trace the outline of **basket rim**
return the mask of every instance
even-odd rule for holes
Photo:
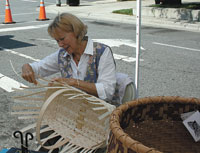
[[[123,142],[123,146],[130,148],[134,150],[137,150],[137,152],[144,153],[162,153],[154,148],[150,148],[137,141],[133,139],[126,133],[124,131],[120,126],[119,120],[123,112],[124,112],[130,108],[131,107],[135,107],[141,105],[153,103],[174,103],[174,102],[176,99],[177,103],[189,104],[187,103],[200,105],[200,99],[192,97],[191,98],[176,96],[154,96],[150,97],[147,97],[141,98],[131,101],[125,103],[116,108],[111,114],[110,123],[110,129],[111,131],[121,143]]]

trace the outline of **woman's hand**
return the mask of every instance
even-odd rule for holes
[[[76,86],[77,82],[77,79],[71,78],[53,78],[51,81],[53,82],[48,85],[52,85],[55,81],[55,84],[57,82],[67,84],[71,86]]]
[[[32,68],[29,64],[24,64],[22,67],[22,77],[27,81],[31,83],[37,84],[37,82],[35,78],[34,72]]]
[[[49,83],[49,86],[52,86],[57,83],[67,84],[74,87],[78,88],[88,93],[97,97],[98,97],[97,89],[96,88],[95,83],[90,83],[85,81],[72,78],[53,78],[51,83]]]

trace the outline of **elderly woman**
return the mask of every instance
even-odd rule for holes
[[[73,15],[68,13],[63,13],[57,16],[56,16],[52,23],[49,25],[48,30],[49,35],[56,40],[60,48],[59,50],[41,60],[41,61],[28,64],[24,64],[22,68],[22,77],[31,83],[37,84],[36,79],[38,75],[43,77],[51,75],[55,73],[60,72],[62,77],[57,78],[53,78],[52,81],[64,82],[70,85],[80,89],[90,94],[98,97],[104,100],[108,101],[112,100],[113,95],[115,91],[116,83],[116,77],[115,64],[113,56],[110,48],[106,45],[94,42],[87,36],[87,26],[79,19]]]

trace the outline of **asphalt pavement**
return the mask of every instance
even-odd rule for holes
[[[98,20],[117,22],[123,23],[136,24],[137,9],[139,9],[138,4],[137,6],[137,1],[126,1],[108,0],[92,1],[94,2],[88,1],[84,1],[80,0],[80,6],[70,6],[65,3],[62,3],[61,7],[54,5],[49,5],[45,7],[47,13],[54,13],[56,14],[64,12],[68,12],[82,18],[86,18]],[[200,32],[200,10],[177,9],[166,8],[166,9],[157,8],[149,7],[150,5],[155,4],[154,0],[141,0],[141,24],[148,26],[168,28],[173,29],[185,30],[189,31]],[[133,8],[133,16],[113,13],[112,14],[113,10],[128,9]],[[182,3],[194,2],[196,0],[182,0]]]

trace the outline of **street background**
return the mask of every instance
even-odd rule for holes
[[[10,63],[12,63],[19,76],[21,72],[21,66],[25,63],[33,62],[43,58],[51,53],[55,52],[58,48],[57,42],[48,36],[47,30],[47,26],[58,13],[65,12],[69,12],[80,17],[83,22],[88,25],[88,36],[97,41],[103,42],[111,46],[116,60],[117,71],[129,74],[134,80],[135,74],[135,69],[136,23],[135,16],[130,16],[114,14],[110,11],[122,8],[136,8],[136,3],[131,1],[125,2],[117,2],[112,0],[100,1],[84,0],[80,2],[80,6],[74,7],[67,6],[65,1],[62,1],[62,7],[55,7],[55,0],[51,0],[45,1],[46,11],[46,16],[51,20],[41,21],[36,21],[39,15],[39,1],[33,0],[22,0],[14,1],[10,0],[10,4],[13,20],[17,23],[13,24],[0,24],[0,104],[0,147],[4,147],[19,146],[21,140],[12,139],[12,133],[28,125],[31,121],[20,120],[15,116],[11,116],[10,114],[13,101],[12,97],[18,94],[9,90],[9,86],[14,86],[13,79],[19,83],[16,86],[22,83],[28,86],[32,86],[14,73]],[[200,88],[200,69],[200,49],[199,22],[195,21],[168,19],[162,19],[143,16],[142,20],[141,39],[141,43],[139,85],[139,98],[151,96],[173,96],[194,97],[199,98]],[[5,2],[0,0],[0,23],[4,21]],[[154,4],[153,0],[143,0],[142,3],[143,6],[151,3]],[[32,148],[36,147],[35,143],[31,143]],[[9,80],[4,84],[5,79]]]

